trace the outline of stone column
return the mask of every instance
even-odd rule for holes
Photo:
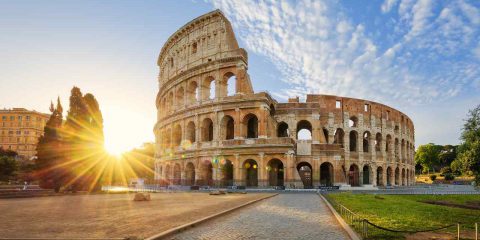
[[[267,138],[266,120],[267,116],[267,107],[265,106],[261,106],[260,109],[259,116],[258,121],[259,119],[258,130],[258,138]]]

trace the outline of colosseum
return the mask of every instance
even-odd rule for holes
[[[409,117],[397,110],[377,102],[337,96],[308,94],[303,102],[299,97],[288,99],[288,102],[279,102],[266,92],[254,92],[248,72],[248,56],[246,51],[239,46],[230,23],[221,11],[217,10],[196,18],[182,27],[169,38],[161,50],[157,63],[160,69],[159,78],[159,91],[156,99],[157,115],[158,120],[154,128],[156,139],[155,166],[155,179],[163,184],[183,186],[207,186],[249,188],[314,188],[325,186],[339,186],[345,188],[410,185],[414,183],[414,125]]]

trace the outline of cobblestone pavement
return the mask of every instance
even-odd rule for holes
[[[325,204],[321,200],[318,195],[311,193],[298,193],[294,194],[281,194],[226,215],[212,220],[173,236],[168,239],[326,239],[330,240],[343,239],[349,239],[348,235],[339,224]]]

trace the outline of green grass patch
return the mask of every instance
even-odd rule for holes
[[[480,201],[480,195],[384,195],[362,194],[354,194],[348,193],[336,193],[327,195],[329,198],[343,205],[361,217],[366,219],[375,224],[386,228],[398,230],[420,230],[431,229],[462,222],[462,228],[473,230],[475,222],[480,222],[480,210],[466,209],[455,207],[435,205],[421,202],[424,201],[447,201],[452,203],[463,204],[472,201]],[[394,234],[392,233],[382,237],[403,238],[403,234]],[[456,228],[450,228],[445,231],[454,232]]]

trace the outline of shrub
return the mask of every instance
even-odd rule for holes
[[[455,179],[455,176],[451,173],[446,173],[444,176],[445,180],[450,181]]]
[[[440,176],[445,176],[446,174],[450,174],[452,173],[452,169],[448,166],[441,168],[440,173],[441,173]]]
[[[435,181],[437,177],[434,173],[433,175],[430,175],[430,180]]]

